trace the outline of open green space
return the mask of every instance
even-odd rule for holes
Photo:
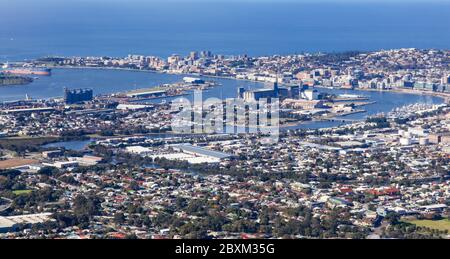
[[[405,222],[413,224],[419,227],[426,227],[432,229],[441,230],[439,231],[444,231],[446,230],[450,232],[450,220],[448,219],[443,219],[439,220],[406,220]]]

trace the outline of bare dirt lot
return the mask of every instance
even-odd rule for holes
[[[32,164],[39,162],[37,160],[27,159],[9,159],[7,160],[0,161],[0,169],[8,169],[20,166]]]

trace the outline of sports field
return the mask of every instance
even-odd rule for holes
[[[441,231],[445,231],[446,230],[450,232],[450,220],[448,219],[443,219],[441,220],[409,220],[405,222],[407,222],[415,225],[419,227],[427,227],[431,229],[436,229]]]
[[[12,192],[13,194],[18,195],[22,195],[29,194],[33,191],[29,190],[16,190]]]

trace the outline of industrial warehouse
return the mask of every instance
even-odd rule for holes
[[[204,163],[209,164],[219,163],[224,160],[233,158],[234,156],[226,153],[214,151],[209,149],[189,144],[177,144],[167,146],[166,152],[162,152],[156,153],[151,149],[140,146],[132,146],[126,148],[127,152],[151,158],[153,159],[162,158],[170,160],[176,160],[185,161],[191,164],[200,164]]]

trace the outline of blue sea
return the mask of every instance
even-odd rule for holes
[[[450,45],[450,2],[446,1],[432,3],[428,1],[405,1],[397,0],[392,3],[372,3],[337,1],[314,3],[306,3],[302,1],[263,1],[185,0],[132,0],[128,1],[112,0],[0,0],[0,61],[14,61],[50,55],[79,56],[97,55],[124,56],[131,53],[166,57],[174,53],[185,54],[192,50],[208,50],[222,54],[239,54],[260,55],[285,54],[305,52],[332,52],[350,50],[373,50],[405,47],[449,49]]]

